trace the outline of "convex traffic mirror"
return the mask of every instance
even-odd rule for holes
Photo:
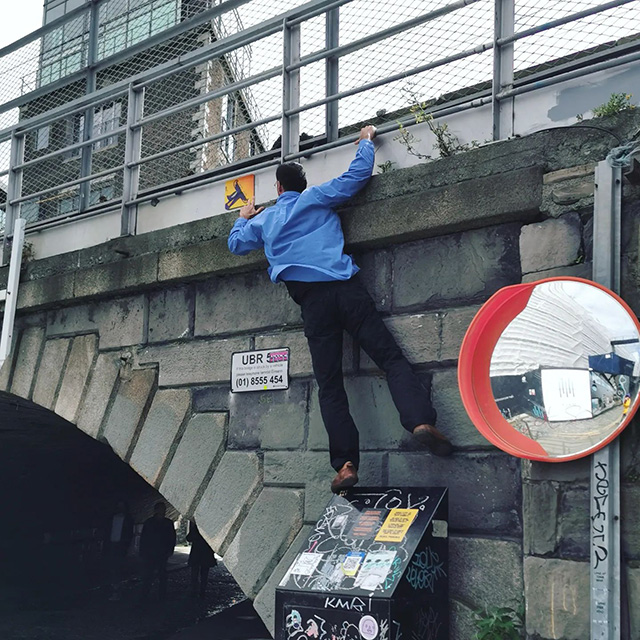
[[[567,461],[588,455],[610,442],[624,429],[637,409],[640,378],[640,324],[626,303],[611,291],[590,281],[576,278],[553,278],[537,282],[511,286],[500,290],[483,305],[468,328],[460,352],[458,379],[463,403],[473,423],[488,440],[510,454],[534,460],[551,461]]]

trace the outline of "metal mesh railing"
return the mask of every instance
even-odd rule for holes
[[[418,103],[437,114],[493,103],[494,111],[513,94],[534,89],[539,78],[562,80],[564,70],[586,74],[594,63],[614,66],[640,53],[640,0],[571,0],[560,3],[532,0],[501,0],[502,24],[497,23],[495,0],[306,0],[103,0],[76,10],[0,52],[0,88],[5,101],[0,107],[0,190],[8,191],[7,219],[21,215],[34,225],[118,205],[124,208],[177,184],[200,184],[255,161],[261,166],[281,155],[286,159],[347,142],[362,123],[372,121],[390,131],[399,120],[411,123],[411,106]],[[513,67],[496,76],[496,58],[513,49]]]
[[[584,52],[595,48],[599,50],[612,49],[628,38],[637,38],[640,32],[640,2],[630,2],[592,14],[529,36],[516,42],[514,53],[514,69],[517,73],[527,69],[553,69],[559,61],[566,62],[584,56]],[[593,10],[602,4],[596,0],[569,0],[565,2],[549,4],[539,0],[520,0],[516,4],[515,21],[517,33],[557,20],[561,20],[588,10]]]

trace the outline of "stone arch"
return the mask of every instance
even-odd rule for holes
[[[283,557],[302,532],[304,505],[304,487],[265,486],[261,451],[227,449],[228,411],[196,411],[193,402],[194,389],[187,386],[159,387],[160,366],[156,363],[140,364],[135,348],[103,349],[97,332],[63,336],[50,336],[43,324],[32,324],[17,332],[13,352],[0,371],[0,390],[30,401],[55,413],[93,438],[109,445],[111,449],[186,517],[195,517],[201,532],[215,550],[225,557],[225,564],[246,595],[254,600],[257,611],[273,633],[273,615],[276,583],[289,560]]]

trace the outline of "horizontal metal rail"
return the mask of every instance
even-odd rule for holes
[[[282,115],[278,114],[277,115],[250,122],[232,129],[226,130],[216,134],[195,140],[149,156],[145,156],[134,162],[127,163],[126,166],[130,168],[148,163],[148,162],[168,156],[178,152],[198,147],[235,134],[254,129],[258,127],[280,119]]]
[[[354,142],[359,138],[359,132],[342,137],[337,140],[294,153],[285,155],[285,161],[290,161],[302,158],[308,157],[314,153],[317,153],[348,145]],[[487,96],[473,99],[467,102],[461,103],[451,107],[428,111],[436,119],[489,104],[491,103],[491,97]],[[391,132],[398,131],[398,125],[411,126],[416,124],[415,119],[411,117],[406,117],[402,118],[398,118],[394,123],[390,123],[376,127],[378,135]]]
[[[534,90],[552,85],[567,80],[577,78],[582,76],[640,60],[640,51],[631,54],[594,64],[587,67],[577,69],[555,76],[533,82],[502,91],[497,94],[497,99],[502,100],[514,96],[523,94]]]
[[[637,2],[637,0],[613,0],[610,2],[600,5],[551,21],[545,23],[516,33],[511,36],[497,39],[497,45],[503,46],[532,35],[552,29],[607,10],[630,3]]]
[[[297,108],[285,111],[284,114],[288,116],[296,114],[328,103],[337,99],[348,97],[400,80],[405,79],[417,74],[481,53],[493,48],[493,42],[489,42],[475,47],[466,51],[461,52],[415,68],[407,71],[345,91],[330,95],[325,98],[316,101],[312,103],[308,103]]]
[[[75,180],[66,182],[46,189],[13,199],[8,203],[14,205],[40,197],[61,190],[67,189],[99,178],[108,176],[118,172],[124,168],[124,163],[115,167],[87,176],[79,178]]]
[[[95,136],[88,140],[83,142],[79,142],[49,153],[45,154],[24,162],[13,167],[15,169],[20,169],[35,165],[44,161],[58,157],[94,144],[102,140],[114,137],[120,134],[126,133],[127,129],[126,125],[116,128]]]
[[[237,168],[221,174],[209,177],[205,175],[202,179],[194,180],[193,182],[184,184],[178,184],[171,186],[160,185],[158,189],[148,193],[140,195],[130,201],[130,204],[139,204],[171,195],[188,190],[201,187],[207,184],[228,179],[238,175]],[[251,165],[251,170],[254,171],[276,165],[280,163],[280,159],[278,158]]]
[[[219,89],[202,94],[201,95],[155,113],[149,116],[144,117],[134,124],[132,128],[136,129],[189,108],[195,107],[214,99],[233,93],[278,76],[281,74],[281,67],[276,67],[249,78],[227,85]]]
[[[299,62],[286,66],[286,71],[290,72],[317,61],[331,57],[340,57],[359,50],[365,47],[383,40],[435,19],[471,4],[481,1],[482,0],[459,0],[459,1],[392,27],[377,33],[362,38],[346,45],[339,46],[332,49],[326,49],[320,52],[303,57]]]

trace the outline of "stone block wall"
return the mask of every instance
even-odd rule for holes
[[[234,217],[226,215],[30,264],[25,272],[19,302],[18,338],[11,359],[0,372],[0,388],[44,405],[108,445],[187,517],[193,517],[269,626],[273,625],[274,590],[298,545],[327,503],[332,470],[298,306],[289,299],[283,286],[269,282],[260,253],[241,258],[228,254],[225,239]],[[526,606],[526,633],[533,640],[585,638],[588,625],[588,460],[559,464],[532,463],[509,456],[489,444],[472,425],[459,399],[456,367],[461,340],[478,307],[500,287],[554,275],[590,276],[593,164],[605,157],[611,142],[597,132],[569,129],[496,144],[437,162],[377,176],[342,214],[347,240],[387,324],[419,374],[439,413],[438,424],[456,447],[452,458],[436,458],[418,447],[402,428],[381,372],[353,340],[345,340],[344,371],[352,411],[362,436],[361,485],[450,487],[450,593],[452,605],[452,640],[470,640],[474,635],[473,612],[481,608]],[[640,632],[640,541],[637,535],[640,445],[635,425],[624,433],[623,531],[634,637]],[[286,391],[231,394],[228,387],[232,352],[282,346],[291,348],[290,385]],[[637,288],[639,189],[625,184],[623,267],[623,295],[637,313],[640,309]],[[623,135],[638,125],[632,117],[608,123]]]

